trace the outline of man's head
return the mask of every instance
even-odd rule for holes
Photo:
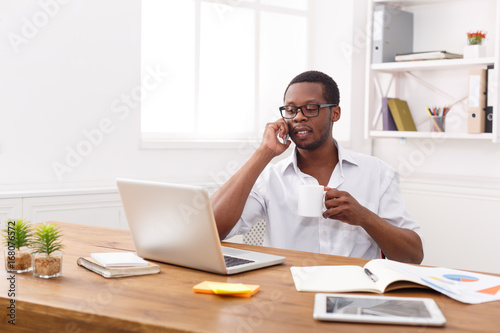
[[[333,125],[340,117],[339,96],[339,91],[337,85],[333,79],[326,74],[316,71],[309,71],[298,75],[292,80],[285,91],[284,98],[285,110],[292,111],[290,118],[285,119],[288,125],[290,137],[299,149],[310,150],[314,150],[322,146],[327,142],[333,145],[332,131]],[[318,112],[312,112],[309,110],[315,110]],[[293,111],[297,112],[294,117]]]
[[[319,71],[307,71],[298,75],[290,82],[285,91],[284,96],[285,97],[288,90],[292,84],[303,82],[317,82],[323,84],[323,96],[326,101],[326,103],[339,105],[340,99],[340,95],[338,87],[335,81],[331,77],[326,74]]]

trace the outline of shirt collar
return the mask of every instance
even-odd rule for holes
[[[339,161],[340,171],[343,176],[343,166],[344,162],[357,166],[358,164],[353,156],[349,150],[345,149],[334,139],[334,143],[337,148]],[[290,156],[286,159],[282,169],[282,174],[286,174],[288,172],[295,171],[298,175],[300,171],[297,165],[297,149],[295,148]]]
[[[334,142],[337,148],[338,152],[339,161],[342,166],[344,162],[346,162],[357,166],[358,164],[353,156],[350,151],[344,148],[334,139]]]

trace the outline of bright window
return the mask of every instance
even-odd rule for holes
[[[282,103],[284,89],[292,77],[308,68],[308,23],[309,13],[308,0],[142,0],[142,35],[141,58],[143,73],[148,68],[159,68],[166,74],[164,80],[141,101],[141,128],[144,140],[186,141],[241,140],[260,138],[265,123],[279,118],[278,108]]]

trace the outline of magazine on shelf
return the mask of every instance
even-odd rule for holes
[[[451,53],[446,51],[426,51],[424,52],[418,52],[402,54],[395,55],[395,61],[411,61],[426,60],[449,59],[459,59],[464,57],[460,54]]]

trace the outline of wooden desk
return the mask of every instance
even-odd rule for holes
[[[366,260],[258,247],[259,250],[287,257],[285,264],[227,277],[164,264],[160,274],[116,279],[107,279],[76,265],[77,257],[115,249],[134,250],[129,231],[65,223],[58,223],[65,234],[63,272],[61,277],[47,280],[36,278],[29,274],[17,274],[15,292],[15,326],[8,324],[7,309],[11,299],[8,295],[9,283],[2,256],[0,275],[0,332],[121,332],[132,331],[155,332],[183,332],[187,331],[208,332],[363,332],[424,332],[500,332],[500,302],[493,302],[476,305],[466,305],[429,290],[408,290],[389,293],[396,296],[430,297],[435,299],[448,321],[446,328],[440,328],[319,322],[312,318],[314,293],[296,292],[290,271],[290,266],[350,264],[364,265]],[[239,298],[193,293],[191,287],[204,280],[261,284],[261,291],[252,298]],[[227,245],[241,248],[256,249],[252,246],[228,243]]]

